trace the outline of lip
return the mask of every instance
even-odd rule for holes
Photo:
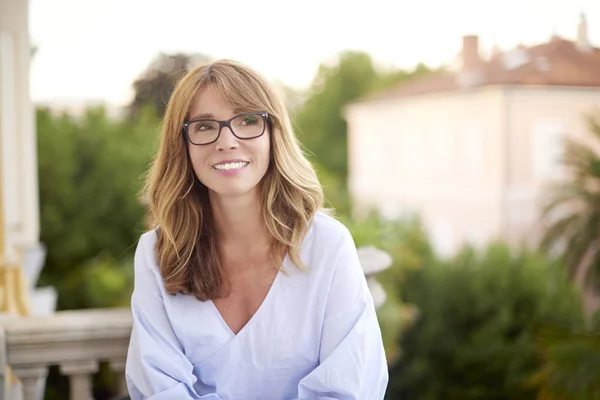
[[[220,165],[230,163],[235,163],[239,162],[250,163],[246,160],[238,159],[232,159],[230,160],[226,160],[220,161],[212,165],[214,167],[218,165]]]

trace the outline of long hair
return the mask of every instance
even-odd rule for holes
[[[262,218],[272,238],[270,259],[280,267],[285,253],[297,268],[306,268],[300,257],[300,247],[314,215],[323,205],[323,191],[313,167],[305,157],[294,133],[284,104],[277,92],[259,73],[240,63],[229,60],[220,60],[213,63],[200,66],[187,73],[177,85],[167,105],[162,127],[160,145],[148,174],[144,190],[148,197],[150,215],[157,227],[156,257],[167,292],[171,294],[181,293],[193,295],[201,301],[223,297],[228,292],[217,246],[216,232],[207,189],[195,176],[182,129],[192,103],[198,92],[208,87],[214,88],[231,108],[249,112],[268,111],[271,140],[270,164],[259,185]]]

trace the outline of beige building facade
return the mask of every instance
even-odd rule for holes
[[[565,137],[585,137],[587,129],[585,116],[600,109],[600,50],[588,44],[586,21],[582,15],[577,42],[554,37],[547,43],[529,48],[520,47],[508,53],[494,55],[488,60],[480,59],[477,36],[463,37],[462,68],[457,71],[438,73],[349,105],[345,111],[348,128],[349,156],[349,186],[358,214],[374,207],[389,219],[418,212],[441,254],[451,255],[465,242],[480,244],[499,238],[515,243],[534,240],[539,230],[539,217],[548,184],[564,176],[559,161],[563,151]]]

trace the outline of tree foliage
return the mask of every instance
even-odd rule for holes
[[[182,53],[172,54],[167,54],[161,53],[155,58],[147,68],[133,83],[134,96],[127,108],[130,117],[136,116],[145,107],[149,106],[155,109],[156,115],[163,116],[168,101],[178,81],[191,69],[197,65],[211,60],[206,56],[199,54],[191,55]]]
[[[538,399],[543,400],[600,400],[600,323],[600,312],[591,327],[584,330],[552,329],[546,329],[539,335],[538,346],[538,352],[543,363],[542,368],[531,378],[531,384],[538,389]]]
[[[361,52],[344,52],[339,57],[339,61],[334,65],[322,64],[319,68],[310,91],[311,95],[307,100],[295,119],[299,129],[299,139],[325,169],[341,179],[345,179],[347,168],[346,134],[347,128],[346,123],[341,114],[344,105],[369,92],[374,86],[378,79],[377,73],[369,55]]]
[[[149,160],[157,138],[158,120],[150,110],[143,111],[135,121],[111,120],[101,108],[88,110],[80,119],[66,114],[56,115],[46,109],[39,109],[37,115],[41,241],[46,244],[48,251],[47,259],[40,278],[42,284],[49,284],[57,288],[59,293],[59,308],[84,308],[111,304],[117,300],[111,288],[120,283],[123,290],[129,290],[122,278],[108,278],[106,274],[119,275],[116,271],[127,268],[126,259],[144,228],[142,223],[145,212],[138,195]],[[104,296],[97,294],[100,289],[96,286],[104,284],[107,291]],[[104,278],[99,279],[98,274],[102,269]]]
[[[428,265],[411,275],[402,287],[403,300],[418,307],[418,319],[402,338],[403,357],[393,366],[387,398],[485,400],[514,400],[535,398],[536,389],[527,383],[540,367],[536,346],[537,334],[545,327],[575,328],[583,326],[578,294],[559,264],[551,262],[541,255],[524,251],[513,255],[505,245],[492,244],[482,255],[468,248],[453,260]]]

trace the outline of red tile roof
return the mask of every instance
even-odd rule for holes
[[[520,47],[510,52],[493,56],[490,60],[481,62],[478,66],[466,71],[436,73],[401,84],[396,87],[365,98],[358,102],[380,101],[394,98],[495,85],[554,86],[589,87],[600,87],[600,49],[591,46],[586,50],[579,49],[577,43],[554,36],[550,42],[530,47]]]

